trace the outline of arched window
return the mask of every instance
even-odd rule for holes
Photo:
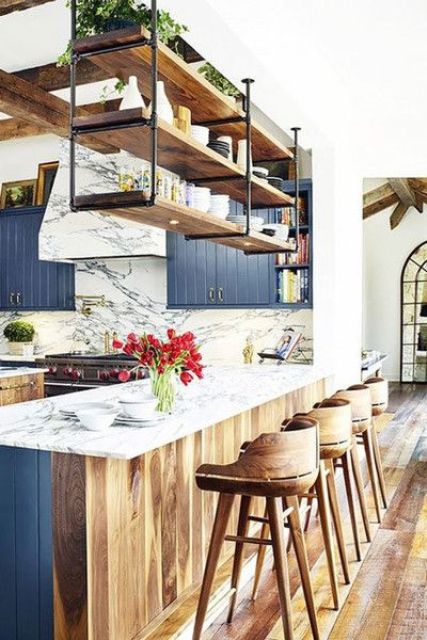
[[[427,241],[419,245],[408,257],[402,270],[401,283],[401,365],[400,376],[401,382],[427,383]]]

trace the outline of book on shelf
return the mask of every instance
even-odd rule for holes
[[[290,269],[288,270],[279,271],[277,275],[278,281],[278,303],[309,303],[309,273],[307,269],[294,270]]]
[[[283,207],[281,214],[281,222],[290,226],[291,227],[296,227],[296,213],[294,207]],[[299,225],[307,225],[308,221],[305,203],[304,199],[300,197],[299,212]]]
[[[298,239],[298,252],[294,253],[276,254],[276,266],[291,265],[304,265],[309,264],[310,260],[310,235],[308,232],[299,234]]]

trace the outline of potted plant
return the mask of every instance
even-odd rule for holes
[[[29,322],[21,320],[16,320],[7,324],[4,329],[3,334],[8,341],[9,353],[13,355],[20,355],[31,356],[33,353],[33,340],[35,332],[34,326]]]

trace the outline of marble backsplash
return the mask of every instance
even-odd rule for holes
[[[80,310],[80,302],[76,312],[47,312],[1,313],[0,318],[0,352],[7,353],[7,344],[3,337],[3,327],[13,318],[24,317],[34,323],[36,330],[36,353],[55,353],[81,349],[98,351],[103,349],[103,338],[105,330],[116,331],[121,337],[134,330],[164,333],[170,325],[180,330],[192,330],[203,344],[202,350],[207,363],[240,363],[247,335],[251,335],[256,349],[272,346],[276,343],[284,327],[288,325],[300,325],[304,327],[305,345],[311,347],[312,325],[312,310],[293,311],[270,309],[169,310],[166,307],[166,261],[162,258],[133,258],[126,259],[80,261],[76,263],[76,290],[78,294],[105,295],[106,307],[95,307],[90,317],[85,317]]]

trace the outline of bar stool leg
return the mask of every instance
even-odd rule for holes
[[[236,542],[234,557],[231,583],[231,587],[234,591],[231,597],[227,619],[227,623],[231,623],[233,618],[235,608],[237,599],[237,592],[240,579],[243,559],[243,554],[244,542]],[[249,524],[248,518],[252,502],[252,497],[242,495],[239,514],[237,532],[237,536],[241,536],[246,537],[248,532]]]
[[[330,518],[330,512],[324,463],[320,460],[319,475],[315,485],[318,498],[318,505],[319,517],[323,535],[329,575],[333,600],[335,610],[339,610],[340,603],[339,598],[338,584],[334,550]]]
[[[354,478],[360,506],[363,522],[367,542],[371,542],[371,537],[370,528],[367,511],[366,500],[360,465],[360,461],[355,436],[352,437],[352,445],[350,453]]]
[[[220,494],[217,507],[207,559],[201,588],[192,639],[199,640],[201,636],[211,590],[219,558],[235,496],[231,494]]]
[[[308,532],[307,531],[309,527],[311,516],[314,505],[313,506],[314,498],[310,496],[307,500],[307,512],[304,525],[304,532]]]
[[[259,545],[257,556],[256,564],[254,581],[252,593],[252,600],[256,600],[262,570],[267,549],[267,545]],[[269,523],[263,523],[260,536],[262,539],[266,539],[268,535],[269,529]],[[268,516],[268,512],[266,507],[264,515],[267,519]]]
[[[270,526],[273,551],[281,609],[285,640],[293,640],[294,636],[293,633],[289,579],[283,521],[282,500],[275,498],[266,498],[267,508]]]
[[[375,423],[373,423],[372,432],[372,443],[374,458],[381,495],[384,509],[388,508],[385,483],[379,445],[377,432],[375,427]]]
[[[368,470],[369,475],[371,484],[375,507],[377,518],[378,523],[382,522],[381,521],[381,509],[378,490],[376,479],[376,474],[375,469],[373,449],[372,442],[372,432],[371,428],[367,428],[362,434],[366,457]]]
[[[347,555],[342,523],[342,519],[339,506],[336,487],[335,478],[334,465],[331,459],[325,461],[325,466],[329,473],[327,476],[327,483],[330,506],[338,547],[339,554],[345,583],[350,584],[350,579]]]
[[[299,509],[299,499],[295,496],[285,498],[287,508],[291,507],[293,508],[288,517],[289,526],[300,573],[302,586],[303,590],[313,636],[315,640],[320,638],[313,592],[312,588],[306,547]]]
[[[342,457],[343,472],[348,503],[351,523],[353,534],[355,548],[357,561],[362,561],[359,533],[352,487],[349,462],[349,454],[347,450]]]

